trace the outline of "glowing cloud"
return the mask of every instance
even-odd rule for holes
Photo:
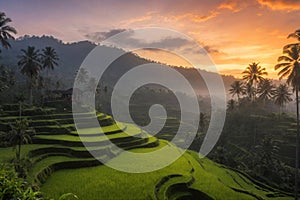
[[[258,0],[258,3],[264,6],[266,6],[273,10],[289,10],[287,11],[296,10],[300,10],[300,1],[298,0]]]

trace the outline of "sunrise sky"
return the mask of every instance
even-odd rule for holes
[[[51,35],[66,42],[72,42],[84,40],[90,40],[97,43],[109,36],[124,30],[153,26],[174,29],[191,37],[206,49],[217,65],[219,71],[224,74],[230,74],[238,77],[247,65],[252,62],[260,62],[262,66],[268,68],[269,78],[277,78],[276,73],[273,69],[278,56],[281,54],[283,45],[296,41],[286,38],[288,34],[300,28],[300,0],[294,0],[188,0],[158,0],[154,1],[110,0],[105,1],[91,0],[87,1],[75,0],[54,0],[50,1],[34,0],[19,1],[15,0],[1,0],[0,7],[13,21],[12,25],[18,30],[18,37],[25,34],[34,35]],[[171,64],[182,65],[181,60],[171,59],[162,60]],[[158,54],[144,52],[152,59],[157,59]]]

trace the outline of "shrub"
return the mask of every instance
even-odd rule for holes
[[[34,191],[24,180],[17,177],[17,175],[13,169],[7,166],[1,166],[0,169],[0,199],[7,199],[34,200],[41,199],[41,195],[39,191]]]

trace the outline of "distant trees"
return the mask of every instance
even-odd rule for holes
[[[18,65],[20,66],[21,73],[27,76],[29,80],[29,104],[32,105],[33,103],[33,88],[38,85],[39,89],[41,89],[45,86],[43,77],[39,76],[40,72],[44,69],[48,70],[47,71],[47,77],[49,69],[54,69],[54,67],[58,65],[57,61],[59,60],[58,56],[55,50],[51,47],[46,47],[42,50],[42,54],[39,53],[39,50],[32,46],[28,46],[27,49],[23,49],[21,50],[22,54],[19,57]]]
[[[227,110],[229,111],[233,111],[236,107],[236,102],[232,99],[230,99],[227,103]]]
[[[54,70],[54,67],[59,65],[58,64],[57,62],[59,59],[58,55],[55,50],[55,49],[49,46],[48,46],[43,49],[42,48],[41,60],[42,64],[42,68],[47,70],[46,81],[46,88],[48,91],[49,87],[49,82],[50,84],[49,75],[49,70]]]
[[[4,48],[10,48],[11,46],[8,40],[11,39],[15,39],[13,35],[11,34],[17,34],[17,32],[15,28],[8,25],[8,23],[12,22],[13,21],[9,18],[5,16],[7,15],[3,12],[0,12],[0,39],[1,43]]]
[[[23,49],[20,51],[23,53],[20,57],[18,64],[21,68],[21,73],[27,76],[29,80],[29,104],[32,105],[33,100],[33,96],[32,92],[35,82],[36,81],[42,66],[40,61],[39,50],[36,50],[35,47],[31,46],[27,46],[29,47],[25,50]]]
[[[80,70],[76,72],[78,73],[77,78],[78,82],[82,84],[87,83],[87,82],[89,78],[88,71],[84,68],[80,68]]]
[[[252,100],[255,94],[255,90],[250,83],[246,83],[244,86],[244,93],[250,101],[251,100]]]
[[[238,101],[240,100],[240,96],[244,93],[244,87],[242,82],[240,81],[235,81],[231,84],[231,88],[229,89],[230,95],[231,93],[233,97],[234,96],[236,95],[238,99]]]
[[[280,107],[281,112],[283,107],[287,103],[291,101],[291,94],[290,94],[287,86],[282,85],[275,87],[271,80],[264,77],[267,73],[264,68],[262,68],[258,63],[252,62],[243,72],[243,81],[239,80],[233,82],[230,86],[229,93],[233,96],[231,97],[237,96],[237,102],[232,99],[228,101],[227,108],[230,111],[243,105],[245,102],[254,103],[258,101],[265,103],[269,102],[273,102]]]
[[[253,99],[256,99],[257,89],[257,84],[263,80],[264,80],[264,76],[268,74],[266,71],[266,69],[261,67],[258,63],[252,62],[254,63],[249,64],[249,66],[242,72],[243,74],[243,80],[245,80],[248,85],[253,86],[254,84],[254,94]]]
[[[209,121],[208,118],[206,114],[201,112],[200,114],[200,118],[199,123],[200,128],[199,128],[202,133],[206,131],[207,130],[208,122]]]
[[[274,91],[274,103],[279,106],[280,112],[281,113],[283,108],[285,104],[291,101],[292,101],[291,95],[292,95],[289,91],[289,89],[287,85],[285,84],[280,84]]]
[[[274,94],[274,87],[272,83],[269,79],[263,79],[263,80],[259,82],[257,90],[258,98],[260,100],[264,102],[265,102],[272,99]]]
[[[278,58],[278,63],[279,64],[275,65],[275,70],[279,70],[278,75],[280,79],[287,78],[286,82],[293,87],[294,92],[295,90],[296,96],[296,115],[297,123],[296,146],[296,154],[295,177],[295,199],[298,199],[298,192],[299,188],[298,184],[299,156],[299,101],[300,79],[300,43],[292,43],[294,44],[289,44],[283,47],[283,55]],[[288,36],[289,39],[289,37],[293,37],[300,41],[300,30],[296,30],[296,31]]]
[[[0,65],[0,92],[1,92],[9,88],[9,87],[14,85],[15,83],[15,72],[11,70],[7,69],[8,68],[2,65]]]

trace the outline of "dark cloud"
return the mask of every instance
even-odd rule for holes
[[[112,36],[122,32],[126,31],[126,29],[111,29],[111,30],[104,32],[96,32],[90,33],[85,35],[85,37],[94,42],[100,42]]]
[[[193,42],[184,38],[178,37],[172,37],[172,36],[154,39],[151,40],[152,36],[154,38],[157,36],[153,35],[147,35],[152,33],[148,33],[147,33],[143,36],[140,35],[139,37],[136,36],[134,30],[128,30],[121,35],[117,38],[113,38],[112,42],[113,42],[118,46],[122,48],[131,48],[129,47],[137,48],[141,48],[150,47],[148,48],[154,47],[160,49],[172,49],[170,50],[179,49],[194,44]],[[154,34],[160,34],[158,33],[153,33]]]
[[[201,49],[194,47],[197,43],[191,40],[186,39],[186,38],[170,36],[154,40],[155,41],[149,41],[150,36],[148,35],[141,38],[136,38],[134,30],[114,29],[106,32],[97,32],[91,33],[86,35],[86,37],[96,42],[100,42],[103,41],[109,37],[121,32],[126,31],[120,37],[114,38],[112,40],[116,46],[124,49],[129,48],[146,49],[149,51],[170,50],[170,51],[179,49],[187,53],[198,54],[205,54],[209,53],[214,54],[220,53],[220,51],[212,46],[201,43]]]
[[[166,48],[175,49],[187,46],[187,45],[191,45],[193,43],[190,41],[182,38],[178,38],[166,37],[168,38],[164,38],[158,41],[157,41],[151,43],[152,45],[162,49]]]
[[[208,45],[204,45],[203,48],[209,53],[220,53],[220,51],[219,50]]]

